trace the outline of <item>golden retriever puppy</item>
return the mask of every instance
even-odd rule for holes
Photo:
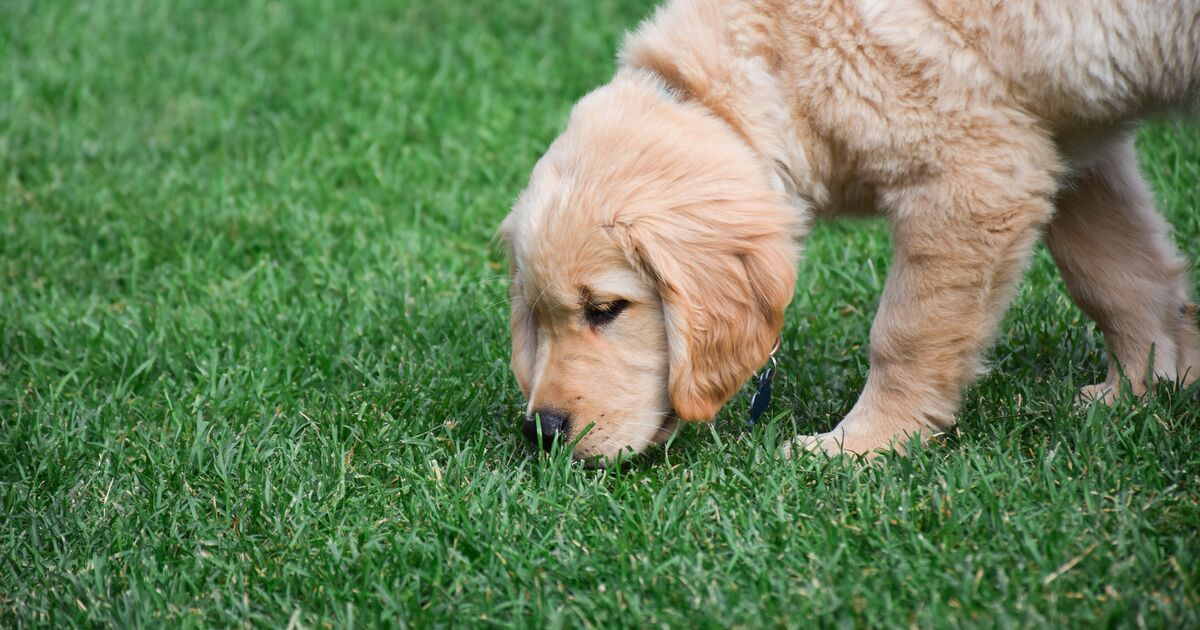
[[[974,379],[1039,236],[1044,236],[1076,303],[1099,324],[1112,359],[1106,382],[1083,389],[1085,397],[1112,400],[1123,370],[1137,395],[1154,379],[1190,383],[1200,377],[1200,338],[1181,260],[1135,162],[1132,133],[1140,116],[1168,110],[1196,110],[1200,99],[1200,0],[674,0],[626,38],[615,78],[577,103],[564,132],[541,159],[500,231],[511,251],[513,371],[528,402],[527,437],[576,441],[574,456],[606,462],[623,450],[638,452],[670,435],[676,420],[708,420],[768,358],[792,295],[799,246],[812,219],[874,212],[886,217],[894,232],[894,258],[870,337],[870,369],[864,390],[847,417],[828,433],[797,438],[798,448],[869,455],[951,427],[962,391]]]

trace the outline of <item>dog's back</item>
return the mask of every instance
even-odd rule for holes
[[[923,56],[940,58],[947,68],[993,83],[998,75],[1031,111],[1055,125],[1103,125],[1164,110],[1183,109],[1197,110],[1200,105],[1200,2],[1193,0],[1146,2],[1142,0],[926,0],[907,2],[859,0],[867,28],[893,44]]]
[[[807,143],[809,135],[827,138],[860,164],[879,164],[891,155],[909,165],[881,164],[881,170],[911,174],[937,158],[921,151],[942,141],[932,137],[953,124],[977,127],[979,120],[997,116],[1024,117],[1021,126],[1050,132],[1071,171],[1085,165],[1136,120],[1159,111],[1200,109],[1200,0],[1092,0],[852,0],[848,4],[831,0],[674,0],[626,41],[621,60],[626,67],[649,69],[726,120],[787,173],[781,179],[788,181],[810,170],[813,155],[800,155],[781,140],[780,129]]]

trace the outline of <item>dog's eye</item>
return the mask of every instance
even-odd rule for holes
[[[602,303],[586,303],[584,309],[584,314],[588,324],[593,327],[599,327],[607,324],[612,321],[629,306],[629,302],[625,300],[614,300],[614,301]]]

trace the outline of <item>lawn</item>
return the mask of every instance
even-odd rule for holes
[[[617,469],[594,471],[535,453],[518,432],[523,400],[509,371],[505,265],[492,233],[576,98],[608,78],[621,34],[652,9],[648,1],[511,0],[506,2],[5,0],[0,9],[0,626],[449,626],[463,624],[533,627],[907,625],[1196,627],[1200,622],[1200,409],[1195,392],[1165,391],[1145,402],[1083,409],[1072,402],[1077,387],[1103,378],[1101,335],[1068,300],[1046,253],[1040,252],[992,354],[992,372],[967,393],[959,431],[947,441],[874,467],[815,458],[778,459],[778,439],[828,429],[850,408],[866,374],[865,343],[889,259],[888,232],[875,222],[822,224],[810,240],[784,337],[772,420],[751,431],[742,423],[748,396],[739,396],[711,426],[689,426],[666,448]],[[1144,166],[1187,254],[1200,261],[1200,124],[1161,120],[1138,138]]]

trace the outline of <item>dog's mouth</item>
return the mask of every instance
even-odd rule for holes
[[[662,416],[658,427],[654,432],[649,441],[643,448],[635,452],[630,446],[623,449],[626,456],[630,456],[643,454],[648,448],[665,444],[672,438],[678,428],[679,422],[674,410]],[[581,461],[586,468],[604,468],[611,465],[610,456],[598,454],[590,454],[583,456],[576,456],[577,461]]]
[[[657,446],[666,443],[674,434],[678,426],[677,414],[673,410],[665,415],[661,421],[659,427],[652,438],[651,444]]]

